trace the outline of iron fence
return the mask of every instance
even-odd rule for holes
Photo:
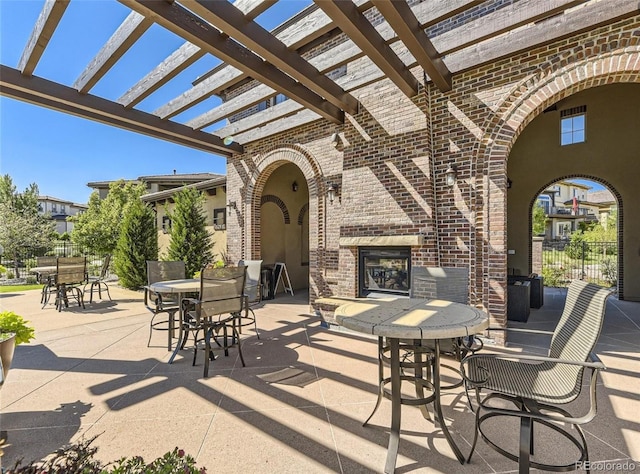
[[[54,241],[51,247],[44,248],[28,247],[24,247],[18,251],[17,257],[17,261],[6,256],[0,256],[0,264],[4,266],[7,270],[7,279],[18,278],[26,279],[34,276],[30,274],[31,268],[36,267],[36,257],[46,256],[69,257],[83,256],[87,257],[87,266],[88,274],[92,276],[96,276],[100,274],[103,259],[104,255],[99,255],[89,251],[84,246],[68,241]]]
[[[605,287],[615,286],[617,282],[617,242],[554,241],[544,240],[543,245],[542,272],[545,286],[567,287],[571,280],[578,279],[592,282]]]

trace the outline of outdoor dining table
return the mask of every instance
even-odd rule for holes
[[[181,302],[184,297],[190,293],[197,293],[200,289],[200,279],[181,279],[177,280],[172,280],[156,282],[147,286],[150,290],[156,293],[167,294],[176,294],[179,304],[179,326],[180,336],[177,344],[168,362],[170,364],[171,364],[179,351],[182,337],[182,327],[184,319],[183,308]]]
[[[398,450],[400,434],[401,406],[404,400],[401,393],[400,352],[401,340],[435,340],[433,375],[433,380],[423,385],[416,381],[416,395],[421,394],[418,387],[433,386],[433,396],[423,400],[433,402],[435,414],[444,435],[460,463],[464,464],[464,457],[452,438],[445,423],[440,400],[440,340],[467,336],[480,332],[489,326],[488,316],[483,311],[467,305],[443,300],[431,299],[397,298],[381,298],[349,302],[337,307],[334,314],[337,323],[344,327],[355,331],[372,335],[388,339],[390,347],[390,372],[392,412],[391,428],[385,469],[386,473],[394,472]],[[382,344],[378,345],[382,353]],[[378,357],[384,357],[381,352]]]

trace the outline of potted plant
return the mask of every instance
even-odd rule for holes
[[[2,311],[0,314],[0,360],[2,367],[2,382],[6,379],[7,374],[11,365],[15,346],[22,343],[27,343],[34,338],[34,329],[22,317],[11,311]]]

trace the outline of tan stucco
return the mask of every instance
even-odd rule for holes
[[[640,209],[635,205],[640,199],[640,187],[637,180],[640,175],[640,135],[637,128],[640,123],[640,84],[617,84],[588,89],[561,100],[557,105],[557,110],[545,112],[529,123],[517,140],[509,156],[508,175],[513,185],[508,191],[508,248],[515,251],[515,255],[508,255],[508,267],[518,269],[522,274],[530,271],[529,253],[530,225],[529,214],[532,201],[543,188],[562,178],[581,177],[599,180],[609,185],[612,192],[621,198],[623,244],[624,294],[625,299],[640,300]],[[559,142],[559,130],[560,110],[587,105],[587,139],[585,143],[560,147]]]

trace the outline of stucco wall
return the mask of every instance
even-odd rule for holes
[[[638,155],[640,148],[640,84],[616,84],[588,89],[561,100],[557,105],[557,110],[541,114],[527,126],[517,140],[509,156],[508,175],[514,184],[508,192],[508,248],[516,251],[516,255],[509,255],[508,267],[519,269],[522,274],[529,273],[529,224],[528,215],[531,203],[542,188],[561,178],[570,176],[594,178],[607,184],[612,192],[621,199],[619,212],[622,216],[624,291],[625,299],[640,300],[640,205],[640,187],[637,182],[640,175],[640,162]],[[559,135],[560,110],[587,105],[587,142],[566,146],[560,146]]]

